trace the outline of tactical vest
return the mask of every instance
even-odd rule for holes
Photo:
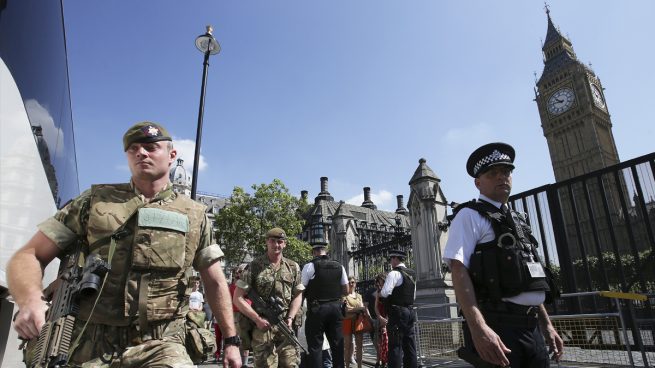
[[[309,305],[314,301],[322,302],[325,301],[339,300],[342,294],[341,278],[342,276],[342,266],[338,262],[328,259],[328,256],[324,255],[313,259],[312,262],[314,266],[314,278],[309,281],[305,294]]]
[[[405,306],[409,306],[414,304],[415,296],[415,272],[412,270],[405,267],[397,267],[392,270],[397,271],[402,275],[403,281],[402,285],[398,286],[393,289],[391,294],[388,298],[387,302],[392,305]]]
[[[205,217],[204,207],[187,197],[174,194],[169,189],[159,195],[160,200],[145,204],[128,184],[94,185],[91,190],[86,233],[90,254],[97,253],[107,261],[110,247],[111,235],[125,223],[123,235],[116,239],[116,247],[104,288],[91,318],[91,322],[117,326],[124,326],[135,322],[138,316],[147,315],[147,322],[183,317],[189,309],[184,297],[188,291],[186,273],[191,268],[199,242],[201,227]],[[80,318],[87,320],[96,297],[80,300]]]
[[[527,222],[527,215],[510,209],[511,219],[495,206],[483,200],[474,200],[457,206],[453,218],[462,208],[471,208],[490,221],[496,237],[492,241],[477,244],[474,252],[471,256],[468,270],[473,283],[478,301],[498,301],[502,298],[515,296],[525,291],[547,291],[547,300],[550,300],[550,288],[547,276],[549,271],[541,263],[537,250],[538,243],[534,236]],[[540,267],[544,270],[544,277],[535,277],[531,275],[531,268],[535,274],[534,267]]]

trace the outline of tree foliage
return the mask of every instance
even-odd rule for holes
[[[311,248],[308,243],[294,237],[301,232],[304,221],[301,215],[306,205],[302,200],[290,194],[286,186],[279,179],[275,179],[269,184],[251,185],[253,192],[249,193],[240,187],[235,187],[228,201],[228,205],[219,212],[215,219],[217,228],[217,238],[223,247],[228,264],[237,264],[243,262],[248,254],[256,256],[266,251],[265,235],[268,230],[274,227],[279,227],[285,230],[289,238],[284,252],[285,256],[301,264],[311,259]]]

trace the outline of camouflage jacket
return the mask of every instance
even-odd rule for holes
[[[89,315],[95,296],[89,300],[81,300],[80,317],[96,323],[118,326],[133,324],[139,315],[146,315],[148,321],[157,321],[183,316],[189,308],[184,297],[190,293],[187,276],[191,268],[203,269],[222,256],[222,252],[217,245],[210,245],[210,232],[204,207],[187,197],[174,193],[169,185],[153,199],[146,203],[143,196],[130,184],[109,184],[94,186],[60,210],[51,218],[39,225],[39,229],[59,247],[64,250],[79,237],[88,247],[86,252],[100,254],[103,259],[107,259],[110,246],[110,235],[125,223],[126,235],[117,240],[115,251],[106,283],[93,315]]]
[[[288,310],[293,298],[297,296],[304,288],[301,282],[301,274],[299,265],[292,260],[283,257],[280,264],[279,268],[275,269],[270,262],[267,255],[265,254],[252,261],[249,267],[249,271],[244,274],[241,279],[237,281],[237,286],[247,291],[251,288],[254,288],[260,296],[266,300],[271,296],[277,299],[279,297],[283,302],[285,310]],[[255,310],[259,313],[262,311]]]

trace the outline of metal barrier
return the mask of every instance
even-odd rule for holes
[[[463,318],[442,318],[427,316],[417,320],[415,330],[418,360],[421,367],[426,367],[431,365],[435,361],[439,361],[440,365],[446,364],[450,361],[459,361],[456,352],[459,347],[463,346],[464,340],[462,326]],[[418,317],[418,309],[428,309],[432,311],[436,309],[458,309],[458,303],[446,303],[442,304],[425,304],[419,305],[414,308],[415,313]],[[453,314],[449,311],[444,313],[437,313],[441,315]]]
[[[641,302],[646,301],[647,297],[639,294],[600,291],[564,294],[560,297],[565,299],[590,297],[595,298],[604,298],[613,304],[615,310],[607,313],[552,315],[550,320],[564,341],[565,347],[561,366],[590,367],[650,367],[655,364],[654,333],[655,322],[651,319],[636,319],[631,314],[633,301]],[[457,349],[463,345],[462,318],[434,318],[424,316],[417,320],[415,328],[418,359],[422,367],[456,365],[463,364],[456,356]],[[457,304],[443,304],[420,305],[415,307],[415,313],[420,309],[457,308]],[[635,331],[627,327],[626,318],[634,321]],[[454,315],[448,312],[438,315]]]
[[[562,359],[566,362],[583,362],[589,366],[607,366],[650,367],[655,361],[655,353],[647,351],[644,346],[642,336],[645,330],[635,329],[636,333],[630,333],[626,323],[625,311],[632,311],[632,301],[645,301],[647,297],[639,294],[602,291],[597,292],[587,292],[563,294],[561,297],[565,299],[570,298],[597,297],[610,299],[614,307],[614,312],[602,313],[562,315],[551,316],[551,321],[560,335],[564,340],[565,353]]]

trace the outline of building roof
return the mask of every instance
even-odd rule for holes
[[[540,78],[537,82],[537,86],[543,81],[572,65],[576,65],[582,67],[586,71],[594,75],[593,71],[589,67],[578,60],[573,50],[572,44],[570,40],[562,35],[558,28],[554,24],[550,16],[550,12],[547,8],[547,18],[548,24],[546,37],[542,49],[546,54],[546,50],[558,43],[564,47],[556,54],[544,60],[544,68]]]
[[[559,41],[560,39],[564,38],[561,34],[559,30],[553,23],[548,10],[547,13],[548,25],[546,38],[544,42],[544,46],[548,45],[553,42]]]
[[[187,172],[183,165],[184,161],[180,158],[177,158],[177,165],[170,169],[169,177],[171,182],[175,184],[186,186],[191,186],[191,177]]]
[[[392,212],[368,208],[350,204],[343,202],[330,201],[322,200],[311,208],[307,213],[313,215],[322,214],[322,222],[327,223],[332,223],[332,218],[339,217],[351,217],[359,223],[367,222],[369,229],[371,224],[375,224],[378,230],[382,224],[386,227],[396,226],[396,217],[400,218],[401,226],[408,229],[410,226],[409,216]],[[310,219],[311,223],[315,219]]]
[[[419,165],[416,170],[409,182],[410,185],[414,183],[414,182],[423,178],[430,178],[435,179],[438,181],[442,181],[427,164],[425,159],[421,158],[419,161]]]

